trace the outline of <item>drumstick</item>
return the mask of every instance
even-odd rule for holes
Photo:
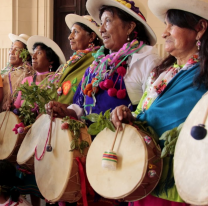
[[[46,147],[47,152],[51,152],[52,151],[51,140],[52,127],[53,117],[53,110],[52,108],[51,115],[50,128],[48,129],[50,129],[49,142],[48,140],[47,149]]]
[[[117,129],[114,139],[111,149],[113,151],[114,146],[116,141],[117,135],[118,135],[119,127],[117,127]]]
[[[203,120],[202,124],[205,125],[208,114],[208,106]]]
[[[198,124],[198,126],[193,126],[191,130],[191,135],[194,139],[199,140],[204,139],[207,134],[207,130],[205,128],[205,124],[207,119],[208,113],[208,107],[207,107],[204,117],[203,122],[202,120],[202,124]]]

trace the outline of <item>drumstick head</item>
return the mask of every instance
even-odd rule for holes
[[[207,133],[207,129],[206,131],[205,126],[206,125],[200,124],[197,126],[193,126],[191,130],[191,135],[194,139],[199,140],[200,140],[204,139]]]

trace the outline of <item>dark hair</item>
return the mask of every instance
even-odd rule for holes
[[[202,18],[202,17],[199,16],[192,13],[180,10],[172,9],[171,9],[167,11],[166,16],[168,22],[181,28],[185,28],[196,31],[195,27]],[[200,39],[201,43],[201,47],[199,51],[200,65],[200,70],[194,81],[195,84],[201,85],[201,83],[204,83],[208,88],[208,69],[207,71],[206,67],[208,64],[208,28]],[[156,76],[158,76],[165,70],[176,62],[176,58],[173,56],[169,55],[155,70],[156,74]]]
[[[0,160],[0,186],[2,187],[3,191],[0,191],[0,194],[4,196],[5,199],[9,197],[11,197],[12,201],[17,202],[19,199],[20,194],[18,190],[17,190],[15,186],[17,186],[16,177],[16,170],[13,164],[6,160]]]
[[[49,47],[47,46],[43,43],[38,42],[34,44],[32,50],[33,48],[33,52],[34,51],[36,47],[40,46],[41,50],[45,50],[46,52],[46,56],[49,62],[53,61],[51,71],[56,71],[60,65],[59,58],[57,54]]]
[[[32,59],[30,53],[27,58],[28,58],[27,61],[27,63],[28,61],[31,66],[32,64]],[[17,41],[21,43],[22,43],[24,49],[28,50],[27,45],[22,42],[23,41],[17,40],[15,42]]]
[[[75,22],[74,24],[78,25],[84,30],[90,34],[93,32],[96,34],[96,38],[94,39],[92,43],[96,46],[98,46],[102,45],[102,42],[96,33],[90,28],[84,24],[79,22]]]
[[[105,5],[100,8],[99,18],[101,19],[101,17],[104,12],[104,11],[108,11],[112,13],[114,15],[115,12],[121,20],[126,23],[128,22],[132,22],[132,21],[136,23],[136,26],[132,32],[129,36],[130,40],[136,39],[140,41],[143,41],[145,44],[150,45],[150,41],[145,28],[143,24],[139,21],[134,18],[134,17],[122,10],[116,7],[111,6],[107,6]],[[135,39],[135,32],[137,33],[137,37]]]

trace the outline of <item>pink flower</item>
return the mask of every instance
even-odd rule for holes
[[[16,134],[20,134],[24,133],[24,127],[25,127],[23,123],[22,122],[20,123],[15,125],[15,126],[12,131],[16,132],[14,133]]]
[[[61,128],[63,130],[68,129],[69,128],[69,124],[65,122],[66,123],[62,123]]]

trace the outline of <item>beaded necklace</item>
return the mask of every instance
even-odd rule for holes
[[[101,46],[98,46],[94,47],[90,47],[84,50],[78,50],[75,52],[73,54],[70,58],[66,63],[66,64],[61,65],[58,69],[54,75],[49,76],[48,80],[52,83],[56,83],[57,84],[60,80],[63,73],[65,72],[66,68],[72,64],[76,63],[78,61],[88,53],[99,49],[100,47]]]
[[[2,76],[8,73],[8,72],[12,72],[15,71],[22,69],[29,68],[32,66],[28,63],[30,62],[24,62],[23,64],[17,67],[12,66],[9,62],[5,68],[1,70],[1,74]]]

